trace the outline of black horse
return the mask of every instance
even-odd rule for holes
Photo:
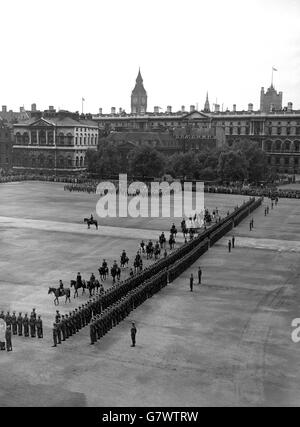
[[[90,225],[95,225],[97,230],[98,228],[98,221],[93,219],[92,221],[90,218],[84,218],[84,223],[87,223],[88,227],[88,229],[90,229]]]
[[[128,268],[129,259],[127,255],[123,255],[122,253],[120,261],[121,267],[125,268],[123,267],[127,266]]]
[[[101,281],[106,280],[108,273],[109,272],[108,267],[101,266],[98,270],[99,271],[100,279],[103,280]]]
[[[55,295],[54,304],[55,305],[59,305],[59,297],[65,296],[65,305],[68,300],[71,304],[70,293],[71,295],[70,288],[59,288],[49,287],[48,294],[54,293],[53,294]]]
[[[113,279],[113,283],[115,283],[115,280],[117,276],[117,280],[120,280],[121,272],[121,268],[117,266],[113,266],[111,269],[111,274]]]
[[[95,291],[99,292],[100,284],[100,283],[96,278],[95,280],[86,282],[88,291],[89,291],[89,295],[90,297],[94,295],[95,295]]]
[[[82,296],[85,292],[86,287],[86,283],[85,280],[82,280],[81,283],[79,283],[75,280],[71,280],[70,282],[70,286],[73,287],[73,285],[75,290],[74,295],[74,299],[77,295],[78,298],[78,289],[82,288]]]

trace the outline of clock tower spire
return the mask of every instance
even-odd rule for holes
[[[147,109],[147,93],[143,85],[143,80],[141,75],[140,68],[136,79],[136,84],[132,92],[131,97],[131,113],[136,114],[142,114],[146,113]]]

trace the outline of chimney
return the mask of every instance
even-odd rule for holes
[[[111,114],[114,115],[116,114],[116,108],[115,107],[111,107]]]
[[[248,112],[253,112],[253,105],[254,104],[250,103],[248,105]]]
[[[236,110],[236,104],[233,104],[233,111],[235,114]]]
[[[185,112],[185,106],[183,104],[181,107],[181,112]]]
[[[32,105],[31,103],[31,111],[34,112],[37,110],[36,105],[34,102]]]
[[[123,111],[121,107],[119,109],[119,114],[122,114]]]
[[[220,111],[220,105],[219,104],[215,104],[215,113],[219,113]]]
[[[20,108],[20,112],[24,112],[25,110],[23,106],[21,107]]]
[[[195,110],[195,106],[194,105],[190,105],[190,112],[194,112]]]
[[[49,106],[49,111],[54,111],[54,106]]]
[[[7,111],[7,107],[8,106],[4,105],[2,107],[2,113],[6,113]]]
[[[288,102],[287,110],[288,112],[292,112],[293,108],[293,103],[292,102]]]
[[[172,113],[172,106],[167,106],[167,113]]]
[[[158,114],[159,112],[159,107],[158,106],[154,106],[154,113]]]
[[[102,108],[99,108],[99,115],[102,115]]]

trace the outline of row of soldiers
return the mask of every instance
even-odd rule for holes
[[[55,319],[55,323],[53,323],[53,347],[55,347],[63,341],[76,334],[81,329],[90,323],[93,313],[97,309],[101,308],[100,296],[96,296],[93,300],[89,300],[87,303],[83,304],[74,310],[69,312],[69,314],[61,315],[58,309],[56,312]]]
[[[92,345],[100,339],[111,329],[129,315],[129,313],[158,291],[167,284],[167,271],[154,276],[151,280],[146,281],[136,288],[130,291],[124,296],[101,312],[95,312],[91,320],[90,329],[90,344]],[[133,346],[135,344],[133,340]]]
[[[15,310],[11,316],[9,310],[5,316],[3,309],[0,314],[0,318],[1,318],[5,321],[6,325],[10,327],[13,335],[23,336],[23,331],[25,337],[29,337],[29,331],[31,337],[34,338],[37,336],[39,338],[43,338],[43,323],[40,315],[37,315],[34,307],[29,318],[26,312],[23,318],[21,311],[17,318]]]

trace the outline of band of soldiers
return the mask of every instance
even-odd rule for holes
[[[35,339],[36,335],[39,338],[43,338],[43,323],[40,315],[37,315],[34,307],[31,313],[29,318],[26,312],[23,318],[21,311],[17,317],[14,310],[12,316],[8,310],[5,315],[3,310],[1,311],[0,316],[5,322],[7,327],[9,326],[11,330],[13,335],[23,336],[23,331],[26,338],[30,336]]]

